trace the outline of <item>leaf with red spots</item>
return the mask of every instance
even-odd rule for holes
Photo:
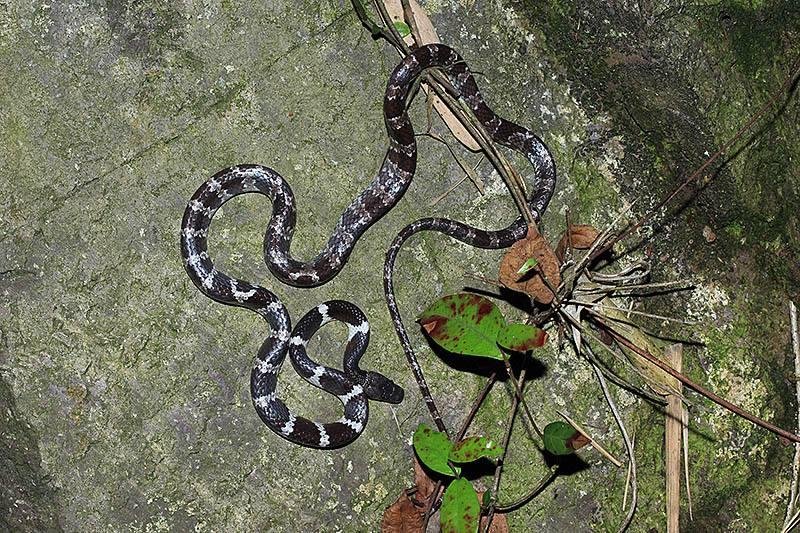
[[[523,353],[542,346],[546,341],[547,335],[543,330],[531,325],[514,323],[516,324],[509,324],[499,332],[497,339],[497,343],[504,348],[509,350]]]
[[[477,494],[470,482],[465,479],[455,479],[450,483],[443,496],[440,512],[441,533],[458,533],[477,532],[480,515],[480,505]]]
[[[448,463],[448,457],[453,445],[444,433],[436,431],[424,423],[419,425],[413,436],[413,446],[421,462],[427,467],[436,472],[450,476],[458,475],[461,472],[459,467],[452,468]]]
[[[491,301],[478,295],[466,293],[459,293],[441,298],[432,304],[417,320],[433,341],[444,349],[456,354],[486,357],[502,360],[502,354],[496,343],[498,332],[506,326],[504,316]]]
[[[584,446],[589,442],[589,439],[570,425],[561,421],[557,421],[549,424],[544,428],[543,435],[543,440],[546,450],[555,455],[567,455]]]
[[[482,457],[497,457],[502,454],[503,448],[493,441],[483,436],[476,436],[466,438],[455,444],[449,454],[449,458],[452,462],[461,463],[465,463],[475,461]]]

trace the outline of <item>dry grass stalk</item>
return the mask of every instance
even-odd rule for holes
[[[676,533],[680,532],[680,492],[682,425],[684,407],[680,397],[669,393],[667,400],[665,427],[666,510],[667,514],[667,533]],[[678,372],[682,372],[682,345],[674,344],[665,349],[664,354],[668,364]],[[683,387],[679,382],[673,385],[677,388],[679,393]]]

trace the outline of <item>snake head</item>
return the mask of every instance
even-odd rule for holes
[[[404,397],[404,390],[392,381],[381,374],[372,371],[368,371],[362,385],[364,392],[369,399],[373,400],[386,402],[396,404],[401,402]]]

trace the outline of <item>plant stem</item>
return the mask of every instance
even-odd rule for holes
[[[682,382],[683,384],[737,415],[748,420],[753,423],[778,435],[784,439],[796,443],[800,443],[800,436],[794,434],[755,416],[698,384],[688,378],[645,350],[640,348],[616,332],[603,321],[593,316],[593,320],[604,328],[616,341],[637,353],[668,374]]]
[[[474,402],[469,413],[465,419],[455,438],[455,443],[463,439],[469,427],[486,397],[497,380],[497,373],[493,372],[489,377],[486,384],[481,392]],[[438,503],[442,486],[440,479],[435,486],[428,503],[425,514],[422,531],[426,531],[433,510]]]
[[[523,505],[536,496],[548,484],[558,475],[558,465],[552,465],[548,472],[536,486],[528,493],[514,502],[506,504],[493,506],[495,512],[503,513],[512,511]]]
[[[614,238],[594,252],[589,259],[593,260],[612,248],[616,243],[626,238],[651,219],[667,204],[671,201],[684,189],[703,174],[705,170],[721,157],[771,108],[775,105],[780,97],[791,88],[800,71],[800,57],[798,57],[790,70],[789,74],[782,85],[762,107],[716,152],[705,160],[699,167],[676,188],[645,215],[621,234]]]
[[[513,373],[507,354],[503,353],[503,359],[507,374],[515,390],[515,394],[518,398],[534,430],[540,439],[544,437],[539,427],[527,406],[520,384],[516,379]],[[529,430],[528,432],[530,436]]]
[[[624,521],[619,529],[620,533],[625,531],[631,524],[637,505],[637,500],[636,463],[632,441],[629,437],[621,416],[611,395],[608,386],[600,369],[594,362],[590,362],[599,383],[604,396],[610,408],[622,435],[629,459],[631,487],[631,503],[629,511]],[[584,340],[584,345],[587,351],[591,353],[591,348]]]
[[[392,23],[391,18],[382,0],[376,0],[373,2],[379,14],[384,25],[384,31],[382,34],[398,51],[403,58],[410,54],[411,50],[410,49]],[[391,39],[386,35],[387,31],[391,37]]]
[[[501,474],[503,466],[508,450],[508,445],[510,441],[513,425],[519,406],[519,396],[514,394],[511,409],[507,421],[507,425],[503,440],[503,450],[502,455],[498,458],[495,470],[493,486],[491,494],[491,500],[487,517],[484,533],[488,533],[495,510],[495,502],[499,488]],[[524,384],[526,370],[524,367],[520,373],[519,381],[520,385]]]

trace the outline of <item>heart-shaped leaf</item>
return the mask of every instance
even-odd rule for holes
[[[586,445],[589,441],[585,436],[570,425],[561,421],[557,421],[549,424],[544,428],[543,435],[543,439],[546,450],[555,455],[568,455]]]
[[[452,476],[460,474],[460,468],[456,467],[455,470],[447,463],[449,455],[453,445],[444,433],[436,431],[425,423],[419,425],[413,436],[413,446],[421,462],[427,467],[434,471],[445,475]]]
[[[561,237],[556,248],[555,253],[559,261],[563,261],[566,251],[570,246],[575,249],[589,249],[593,245],[595,240],[599,237],[600,232],[592,226],[579,224],[571,224]]]
[[[469,481],[465,479],[455,479],[450,483],[443,496],[440,512],[440,523],[442,533],[468,533],[477,532],[480,516],[480,505],[477,494]]]
[[[498,333],[505,325],[505,320],[502,314],[490,300],[474,294],[460,293],[441,298],[432,304],[417,320],[434,342],[446,350],[456,354],[487,357],[502,360],[502,354],[496,343]]]
[[[504,256],[500,264],[499,280],[506,288],[531,295],[538,303],[549,304],[553,301],[554,294],[551,288],[559,287],[560,279],[560,264],[547,241],[539,234],[535,224],[530,224],[526,237],[514,243]],[[534,271],[529,270],[527,274],[522,276],[517,272],[534,258],[537,262]],[[546,284],[542,276],[547,279]]]
[[[542,330],[532,325],[513,323],[515,324],[509,324],[499,332],[497,339],[497,343],[504,348],[509,350],[523,353],[542,346],[546,342],[547,334]]]
[[[474,461],[482,457],[497,457],[502,454],[503,448],[493,441],[484,436],[476,436],[466,438],[455,444],[449,454],[449,459],[454,462],[461,463],[465,463]]]

